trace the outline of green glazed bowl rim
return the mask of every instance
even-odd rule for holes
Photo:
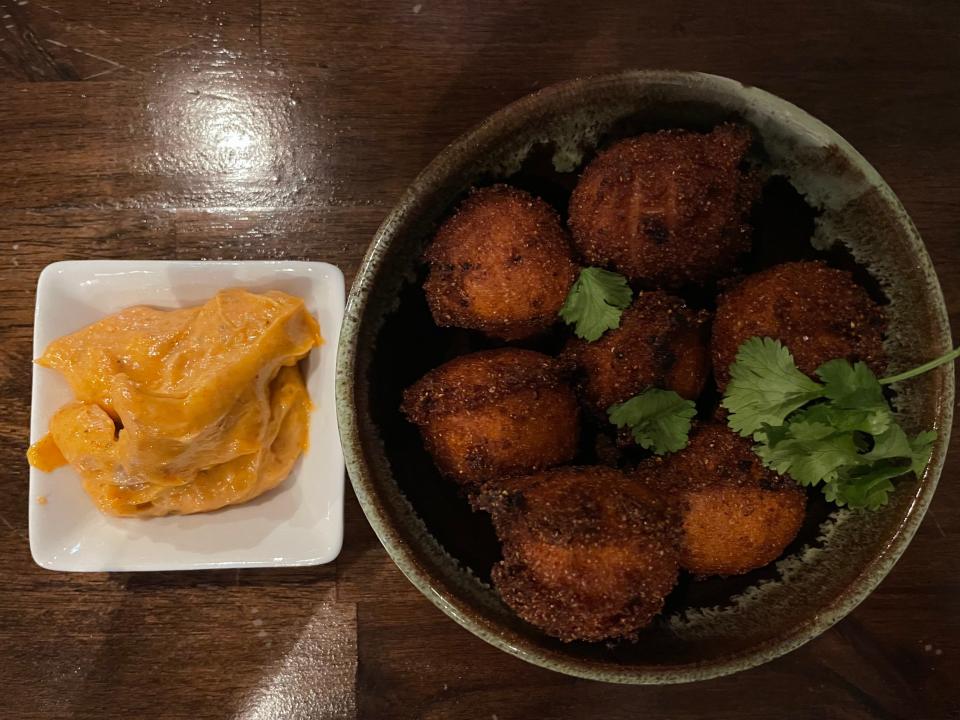
[[[917,230],[894,193],[868,161],[835,131],[800,108],[772,94],[725,77],[692,71],[639,70],[579,79],[553,85],[515,101],[495,113],[448,145],[416,178],[381,225],[367,251],[350,291],[338,345],[336,395],[339,428],[348,475],[364,513],[392,560],[415,587],[449,617],[485,641],[528,662],[569,675],[608,682],[639,684],[672,684],[714,678],[754,667],[787,653],[824,632],[849,613],[877,587],[909,545],[932,499],[948,450],[954,398],[954,376],[952,364],[937,369],[939,396],[935,418],[940,435],[918,490],[891,539],[848,587],[811,619],[776,640],[709,662],[657,669],[598,666],[550,653],[528,642],[511,642],[499,625],[475,613],[467,603],[432,580],[429,570],[419,561],[409,542],[392,526],[377,497],[375,471],[362,449],[354,383],[359,330],[377,273],[396,231],[423,210],[420,201],[426,190],[444,182],[457,159],[499,134],[503,125],[515,125],[534,109],[590,88],[650,85],[696,87],[747,101],[829,140],[866,178],[894,213],[927,285],[940,345],[952,342],[947,311],[934,269]]]

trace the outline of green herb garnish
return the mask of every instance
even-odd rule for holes
[[[782,344],[769,338],[752,338],[740,346],[736,359],[730,369],[731,376],[722,405],[731,411],[729,426],[742,435],[750,435],[766,425],[780,426],[789,414],[821,395],[820,386],[797,369],[792,356]]]
[[[652,388],[624,402],[608,408],[608,414],[612,423],[621,428],[630,427],[635,442],[659,455],[680,450],[686,447],[692,419],[696,413],[695,402],[683,398],[674,391]]]
[[[618,328],[622,311],[630,305],[632,293],[625,276],[596,267],[583,268],[570,290],[559,315],[568,324],[575,325],[575,335],[589,342],[593,342],[602,336],[607,330]]]
[[[929,460],[936,433],[928,430],[910,439],[899,425],[882,391],[882,386],[909,379],[960,357],[960,348],[907,372],[879,380],[865,363],[830,360],[815,371],[820,384],[799,371],[789,351],[776,339],[753,337],[742,344],[730,369],[731,378],[722,403],[730,412],[728,425],[743,436],[752,436],[757,443],[753,449],[770,468],[807,486],[821,485],[826,498],[842,506],[875,509],[886,504],[892,487],[892,479],[911,471],[920,476]]]

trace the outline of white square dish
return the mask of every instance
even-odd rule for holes
[[[337,267],[321,262],[252,261],[107,261],[62,261],[44,268],[38,283],[34,332],[34,357],[39,357],[51,341],[135,304],[174,309],[200,304],[224,288],[241,287],[260,292],[275,289],[303,298],[309,311],[319,320],[324,341],[303,363],[307,386],[315,408],[311,416],[308,448],[282,485],[248,503],[208,513],[143,519],[109,517],[99,512],[84,491],[77,473],[68,465],[48,474],[30,467],[29,536],[33,559],[44,568],[63,571],[148,571],[310,565],[333,561],[342,545],[344,468],[337,427],[334,388],[336,350],[345,301],[344,277]],[[74,398],[65,379],[56,371],[33,365],[31,444],[45,435],[53,412]]]

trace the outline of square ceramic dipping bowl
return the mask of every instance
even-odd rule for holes
[[[333,561],[342,544],[344,468],[334,405],[335,355],[344,306],[344,280],[339,268],[322,262],[139,261],[73,261],[54,263],[43,270],[38,283],[34,335],[34,357],[39,357],[51,341],[135,304],[175,309],[203,303],[221,289],[241,287],[260,292],[277,289],[302,298],[319,322],[325,342],[301,364],[315,409],[311,415],[309,447],[282,485],[250,502],[209,513],[141,519],[109,517],[99,512],[82,488],[79,476],[69,465],[49,474],[30,468],[29,533],[32,557],[43,568],[64,571],[145,571],[312,565]],[[31,444],[45,435],[53,412],[74,398],[65,379],[56,371],[33,365]]]

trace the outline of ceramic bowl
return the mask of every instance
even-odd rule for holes
[[[348,472],[363,510],[391,557],[411,582],[444,612],[479,637],[527,661],[568,674],[613,682],[654,684],[692,681],[731,673],[768,661],[810,640],[846,615],[877,586],[909,544],[933,495],[946,452],[954,394],[953,369],[946,365],[898,389],[896,406],[908,431],[933,427],[940,434],[924,476],[900,481],[890,503],[879,512],[850,512],[812,499],[807,525],[779,563],[740,577],[696,582],[683,578],[660,616],[635,643],[561,643],[524,622],[506,607],[489,585],[489,571],[499,552],[487,516],[471,511],[452,485],[439,479],[415,431],[399,413],[400,392],[430,368],[457,354],[485,346],[485,341],[464,331],[438,329],[431,322],[419,285],[424,276],[420,255],[436,226],[471,186],[506,180],[537,193],[563,210],[578,167],[612,139],[668,126],[703,130],[729,118],[751,126],[758,140],[754,160],[772,178],[757,232],[766,251],[793,245],[793,257],[819,253],[855,268],[878,298],[888,302],[890,371],[905,369],[949,350],[951,334],[939,283],[921,239],[898,199],[872,166],[836,132],[789,102],[726,78],[697,73],[653,71],[577,80],[545,89],[499,111],[445,149],[412,184],[376,234],[350,292],[338,355],[338,417]]]

